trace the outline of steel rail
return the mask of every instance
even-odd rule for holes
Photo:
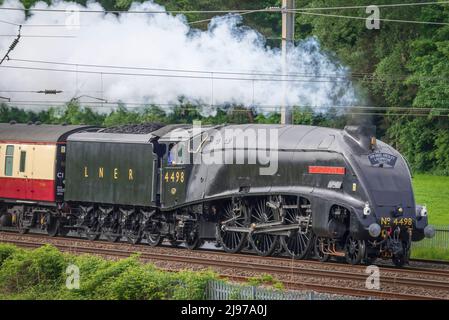
[[[267,257],[263,257],[263,260],[275,262],[284,261],[290,261],[296,264],[305,264],[330,267],[350,268],[353,271],[366,271],[366,265],[354,265],[344,264],[334,261],[322,262],[317,260],[303,259],[297,259],[287,256],[269,256]],[[377,265],[381,271],[389,272],[402,273],[405,275],[415,274],[422,275],[434,276],[449,277],[449,269],[435,269],[415,267],[400,267],[402,268],[382,265]],[[234,256],[237,255],[247,258],[260,259],[261,257],[255,253],[247,251],[243,251],[239,253],[230,254],[218,249],[199,248],[194,252],[210,252],[215,254],[215,255],[236,257]],[[84,238],[71,236],[67,237],[53,237],[49,238],[45,233],[35,233],[31,234],[27,234],[24,236],[29,237],[45,239],[66,240],[70,239],[91,244],[93,243],[92,241]],[[410,259],[410,261],[415,262],[446,265],[449,267],[449,262],[436,260],[416,259]],[[136,244],[132,245],[126,242],[121,242],[122,245],[131,246],[135,249],[150,249],[152,248],[145,244]],[[114,245],[114,243],[98,240],[94,243],[102,243],[108,245]],[[171,245],[162,244],[159,248],[172,248]],[[19,236],[19,233],[15,232],[6,232],[8,234]],[[176,247],[175,250],[188,250],[187,248],[181,247]],[[5,233],[5,232],[0,231],[0,235]],[[2,240],[0,237],[0,243]]]
[[[336,279],[352,281],[360,281],[365,282],[367,275],[363,274],[354,274],[353,272],[330,270],[321,270],[292,266],[264,264],[249,262],[243,262],[220,260],[191,256],[181,256],[177,255],[156,253],[141,251],[95,247],[91,244],[105,245],[105,242],[89,242],[90,246],[84,246],[68,244],[51,243],[56,247],[63,251],[79,253],[87,253],[105,256],[125,258],[137,253],[143,261],[167,261],[216,267],[221,268],[233,268],[253,272],[273,273],[285,275],[305,277],[304,276]],[[356,295],[379,297],[389,297],[413,299],[436,298],[432,296],[426,296],[410,294],[405,294],[382,291],[353,288],[346,288],[331,286],[319,285],[312,283],[301,283],[289,281],[281,281],[291,287],[321,291],[332,292],[336,290],[341,294],[346,294],[350,291],[355,295],[354,291],[361,291]],[[416,278],[403,278],[396,276],[382,276],[382,283],[397,285],[403,285],[427,289],[449,291],[449,282]],[[31,248],[35,248],[44,244],[29,240],[3,239],[1,241],[15,244],[22,247]]]

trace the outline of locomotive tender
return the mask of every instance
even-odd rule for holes
[[[86,126],[23,124],[0,124],[0,229],[16,229],[22,233],[38,229],[45,231],[51,236],[68,234],[71,230],[94,240],[102,236],[113,242],[125,237],[134,244],[143,240],[152,246],[159,245],[165,239],[175,246],[183,243],[190,249],[198,248],[205,241],[214,241],[227,252],[235,253],[248,247],[265,257],[283,251],[290,256],[301,259],[314,255],[324,262],[332,256],[344,258],[350,264],[370,263],[377,258],[391,259],[399,267],[408,262],[411,242],[433,236],[433,229],[428,225],[426,208],[415,204],[409,168],[401,154],[388,145],[375,139],[375,127],[350,125],[343,130],[309,126],[253,125],[228,125],[197,128],[190,125],[176,125],[160,126],[145,134],[111,133],[104,129]],[[264,155],[267,161],[260,163],[254,159],[258,155]]]

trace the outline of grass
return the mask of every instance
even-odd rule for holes
[[[429,223],[435,225],[449,225],[449,176],[437,176],[421,174],[416,174],[413,179],[413,183],[415,196],[417,204],[426,204],[429,214]]]
[[[439,248],[427,248],[413,247],[411,253],[411,258],[427,259],[432,260],[444,260],[449,261],[449,249]]]
[[[429,224],[441,226],[449,226],[449,176],[437,176],[425,174],[416,174],[413,179],[413,184],[415,196],[417,204],[426,204],[428,211]],[[438,260],[449,260],[449,249],[446,249],[440,246],[442,241],[437,241],[437,239],[426,239],[422,241],[431,241],[432,247],[427,245],[421,246],[417,244],[413,247],[411,252],[412,258],[416,258]]]

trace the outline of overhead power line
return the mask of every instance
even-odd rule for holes
[[[278,7],[274,7],[255,9],[231,10],[150,10],[95,10],[81,9],[76,11],[80,13],[101,13],[105,14],[109,13],[118,14],[205,14],[235,14],[244,15],[256,13],[267,13],[292,12],[304,14],[352,19],[361,19],[366,20],[366,17],[313,13],[309,11],[322,11],[352,9],[360,9],[367,8],[369,5],[363,6],[360,5],[356,6],[345,6],[323,7],[308,7],[297,9],[289,10]],[[387,4],[372,4],[380,8],[394,8],[433,5],[439,5],[448,4],[449,1],[435,1],[431,2],[422,2]],[[49,12],[60,13],[69,13],[75,10],[65,9],[37,8],[30,8],[28,9],[22,8],[0,7],[0,10],[21,11]],[[440,22],[424,21],[403,20],[397,19],[375,19],[380,21],[415,24],[440,25],[449,25],[449,23]],[[51,25],[23,25],[23,27],[66,27],[66,25],[60,25],[55,24]],[[189,22],[190,25],[209,22],[215,18],[210,18]],[[4,23],[19,26],[19,24],[2,20],[0,20],[0,23]]]
[[[16,26],[21,26],[19,24],[7,21],[1,20],[0,19],[0,23],[11,25]]]
[[[77,36],[68,36],[50,35],[21,35],[21,38],[77,38]],[[0,37],[15,37],[18,35],[12,35],[0,34]]]
[[[357,105],[334,105],[330,106],[328,105],[324,106],[312,105],[303,105],[301,106],[288,106],[289,108],[301,111],[308,111],[306,110],[300,110],[307,108],[317,110],[337,111],[360,110],[365,110],[370,112],[378,110],[385,111],[402,112],[413,111],[414,113],[423,112],[428,112],[449,113],[449,108],[410,107],[395,107],[379,106]],[[79,100],[79,98],[84,97],[94,99],[99,101],[94,101],[82,102],[85,104],[101,105],[105,104],[114,105],[122,105],[139,107],[152,106],[176,106],[186,108],[182,104],[149,102],[145,103],[141,102],[109,101],[91,96],[86,95],[82,95],[73,100]],[[53,100],[14,100],[10,102],[25,104],[35,104],[39,105],[52,104],[56,104],[65,105],[71,101]],[[273,105],[255,104],[250,106],[260,109],[280,109],[280,105]],[[203,106],[210,107],[220,107],[222,108],[226,106],[225,104],[214,104],[212,105],[205,103],[202,106],[200,103],[199,107]],[[196,108],[192,108],[192,110],[197,110]]]
[[[270,82],[341,82],[346,82],[350,79],[345,80],[341,80],[333,79],[335,80],[327,79],[320,80],[318,79],[301,79],[263,78],[247,77],[249,78],[239,77],[232,77],[216,76],[212,75],[208,76],[184,75],[161,74],[147,73],[116,72],[104,71],[77,70],[71,69],[58,69],[35,67],[13,66],[0,66],[2,68],[24,70],[44,71],[55,72],[75,73],[88,74],[104,75],[119,76],[130,76],[153,77],[188,79],[220,80],[239,81]],[[365,81],[363,78],[361,81]]]
[[[0,92],[15,93],[36,93],[48,95],[49,94],[58,94],[64,92],[60,90],[48,89],[44,89],[46,90],[0,90]]]
[[[424,117],[437,117],[448,118],[449,115],[445,114],[419,113],[409,113],[403,112],[399,113],[385,112],[363,111],[359,112],[351,111],[345,111],[339,110],[343,112],[339,115],[372,116],[401,116]],[[124,102],[104,102],[90,102],[84,104],[98,104],[96,105],[88,105],[87,108],[94,109],[103,109],[108,108],[110,109],[115,106],[124,105]],[[12,105],[31,106],[39,106],[43,107],[54,106],[62,107],[67,105],[67,103],[61,104],[52,103],[42,104],[10,101],[12,102],[7,102]],[[232,108],[224,109],[222,105],[205,105],[202,107],[208,107],[217,108],[232,113],[238,112],[247,113],[250,109],[247,108],[237,109]],[[132,106],[126,106],[126,109],[136,109],[148,106],[155,106],[159,107],[164,106],[170,106],[175,107],[178,105],[170,104],[162,104],[148,103],[148,104]],[[318,114],[322,113],[326,110],[322,108],[315,111],[299,110],[302,114]],[[183,107],[181,111],[194,111],[201,112],[201,108]],[[265,111],[279,113],[280,111],[280,107],[273,107],[269,108],[265,108]],[[259,108],[258,106],[254,106],[255,108]]]
[[[390,22],[403,23],[413,24],[432,25],[445,25],[443,26],[449,25],[449,23],[443,22],[420,21],[416,20],[402,20],[398,19],[378,18],[373,18],[373,20],[378,21]],[[367,17],[353,16],[330,14],[319,13],[300,11],[295,11],[296,13],[305,15],[320,16],[328,17],[341,18],[350,19],[363,20],[367,21]]]
[[[83,9],[77,10],[77,12],[84,13],[103,13],[126,14],[204,14],[227,14],[232,13],[236,14],[260,12],[276,12],[283,9],[277,8],[244,9],[216,10],[91,10],[87,9]],[[321,7],[308,7],[297,9],[302,11],[323,10],[361,9],[370,5],[374,5],[380,8],[385,7],[399,7],[414,6],[437,5],[447,4],[449,1],[430,1],[428,2],[396,3],[397,4],[369,4],[364,6],[360,5],[354,6],[349,5],[347,6]],[[58,12],[65,13],[75,11],[70,9],[39,8],[26,8],[0,7],[0,10],[17,11],[52,12]]]
[[[72,63],[43,60],[19,59],[10,59],[10,61],[44,64],[70,66],[77,67],[100,68],[121,69],[134,70],[157,71],[171,72],[190,73],[194,73],[212,75],[224,74],[229,75],[267,76],[280,77],[285,76],[279,73],[263,72],[255,72],[233,71],[207,70],[178,69],[172,68],[139,67],[135,66],[127,66],[107,65]],[[327,74],[301,73],[292,72],[285,75],[288,77],[298,76],[296,77],[319,77],[317,78],[331,77],[347,79],[349,75]],[[351,73],[350,76],[358,76],[358,75]]]
[[[189,22],[189,25],[192,25],[202,23],[213,21],[212,20],[216,17],[212,17],[214,18],[205,19]],[[267,9],[258,9],[260,10],[255,10],[244,12],[239,13],[241,16],[254,13],[261,12],[267,12]]]
[[[325,10],[334,10],[357,9],[365,9],[369,6],[373,5],[379,8],[391,8],[421,6],[432,5],[436,5],[449,4],[449,1],[431,1],[427,2],[418,2],[406,3],[384,4],[373,4],[349,6],[345,6],[323,7],[307,7],[299,9],[294,10],[301,11]]]
[[[59,24],[30,24],[26,25],[26,24],[23,25],[12,22],[7,21],[3,20],[0,20],[0,23],[16,26],[29,27],[67,27],[67,25],[63,24],[57,25]],[[69,25],[72,27],[82,27],[79,25]],[[1,11],[4,8],[0,8]]]
[[[285,77],[281,73],[263,72],[233,71],[186,69],[164,68],[130,66],[128,66],[88,64],[78,63],[71,63],[56,61],[25,59],[16,59],[12,58],[8,61],[40,64],[68,66],[75,67],[98,68],[107,69],[130,70],[158,71],[165,72],[190,73],[207,75],[212,76],[213,79],[221,79],[216,75],[231,75],[273,77]],[[379,75],[371,73],[361,72],[349,72],[346,74],[329,73],[325,74],[319,74],[302,72],[291,72],[285,75],[288,79],[295,80],[292,78],[300,78],[297,80],[304,80],[301,78],[330,79],[336,79],[347,80],[354,79],[364,81],[403,81],[414,75],[395,75],[385,74]],[[449,77],[439,76],[421,76],[415,81],[449,80]],[[98,71],[100,73],[104,73],[106,72]]]
[[[63,9],[41,8],[29,8],[27,9],[23,8],[1,7],[0,6],[0,10],[15,11],[47,12],[69,13],[74,11],[82,13],[102,13],[125,14],[170,14],[168,13],[177,14],[216,14],[239,13],[244,13],[254,11],[254,9],[230,10],[96,10],[82,9],[78,10],[70,9]],[[262,9],[256,9],[259,11],[270,11],[267,9],[260,8]]]

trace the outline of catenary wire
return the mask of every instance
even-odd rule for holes
[[[316,77],[320,78],[325,77],[331,77],[338,78],[347,79],[348,75],[328,74],[299,73],[289,73],[285,75],[280,74],[276,73],[262,72],[243,72],[231,71],[209,70],[194,70],[184,69],[164,68],[144,67],[128,66],[106,65],[91,64],[73,63],[50,61],[39,60],[21,59],[15,59],[11,58],[9,61],[23,62],[28,63],[35,63],[55,65],[60,65],[78,67],[99,68],[122,69],[136,70],[155,71],[173,72],[188,73],[198,73],[203,74],[214,75],[219,74],[238,75],[259,76],[290,77],[294,76],[305,77]],[[354,75],[352,72],[350,76]]]
[[[392,110],[397,112],[400,111],[410,111],[449,112],[449,108],[444,108],[412,107],[394,107],[378,106],[356,105],[336,105],[328,106],[306,105],[300,106],[289,106],[289,108],[308,108],[322,110],[322,109],[333,110],[355,109],[378,110]],[[171,103],[157,103],[149,102],[145,103],[139,102],[113,101],[88,101],[81,103],[88,104],[102,104],[120,105],[147,106],[155,105],[158,106],[180,106],[179,104]],[[59,104],[63,105],[68,103],[71,101],[63,101],[57,100],[53,101],[49,100],[14,100],[10,103],[20,103],[43,104]],[[253,104],[249,106],[261,109],[277,109],[282,108],[278,105],[267,105]],[[224,104],[212,104],[203,103],[204,106],[224,107]],[[36,92],[34,91],[23,91],[26,92]],[[1,93],[6,91],[0,90]],[[191,109],[195,111],[195,108]]]
[[[170,13],[175,14],[215,14],[238,13],[243,13],[254,12],[254,9],[242,9],[220,10],[91,10],[83,9],[76,12],[85,13],[108,13],[123,14],[121,13],[130,14],[166,14]],[[427,2],[398,3],[394,4],[371,4],[364,6],[360,5],[354,6],[355,5],[327,7],[308,7],[295,10],[305,10],[309,11],[316,10],[330,10],[353,9],[365,8],[370,5],[374,5],[378,7],[396,7],[413,6],[436,5],[447,4],[449,1],[431,1]],[[24,8],[0,7],[0,10],[19,11],[53,12],[57,12],[66,13],[74,10],[43,8]],[[259,12],[275,12],[280,11],[283,9],[274,7],[275,8],[262,8],[256,10]]]
[[[153,74],[145,73],[116,72],[104,71],[75,70],[69,69],[59,69],[45,68],[35,67],[13,66],[9,66],[1,65],[0,68],[11,69],[27,70],[40,71],[59,72],[72,73],[93,74],[100,75],[123,76],[132,76],[155,77],[175,78],[182,79],[192,79],[215,80],[245,81],[270,82],[293,82],[291,83],[300,82],[347,82],[350,80],[320,80],[308,79],[304,80],[298,79],[278,79],[258,78],[226,77],[206,76],[184,75]],[[368,81],[364,79],[360,79],[360,81]]]
[[[434,117],[449,118],[449,115],[440,114],[422,113],[402,113],[380,112],[359,112],[345,111],[340,115],[350,115],[373,116],[402,116],[425,117]],[[115,106],[119,107],[123,103],[103,103],[99,102],[100,105],[87,105],[86,108],[93,109],[102,109],[107,108],[111,109]],[[217,105],[205,105],[201,107],[211,107],[223,110],[229,112],[239,112],[246,113],[252,109],[237,109],[229,108],[226,110],[224,110]],[[9,102],[4,104],[27,106],[36,106],[47,107],[52,105],[25,103]],[[201,112],[201,108],[187,108],[183,107],[180,111],[194,111]],[[150,104],[147,106],[171,106],[175,107],[177,105],[169,104]],[[303,114],[318,114],[321,112],[311,111],[304,111],[298,110]],[[124,109],[135,109],[142,108],[142,106],[129,106]],[[280,112],[281,107],[273,107],[271,112]],[[59,107],[63,107],[65,105],[59,105]],[[255,108],[259,108],[256,105]]]
[[[396,19],[378,18],[374,18],[371,20],[378,21],[389,22],[406,23],[411,24],[432,25],[447,26],[449,23],[443,22],[420,21],[414,20],[404,20]],[[365,21],[369,18],[365,17],[353,16],[342,15],[332,14],[318,13],[312,12],[298,11],[294,11],[295,13],[307,15],[318,16],[330,17],[339,18],[352,19],[361,20],[365,20]]]

